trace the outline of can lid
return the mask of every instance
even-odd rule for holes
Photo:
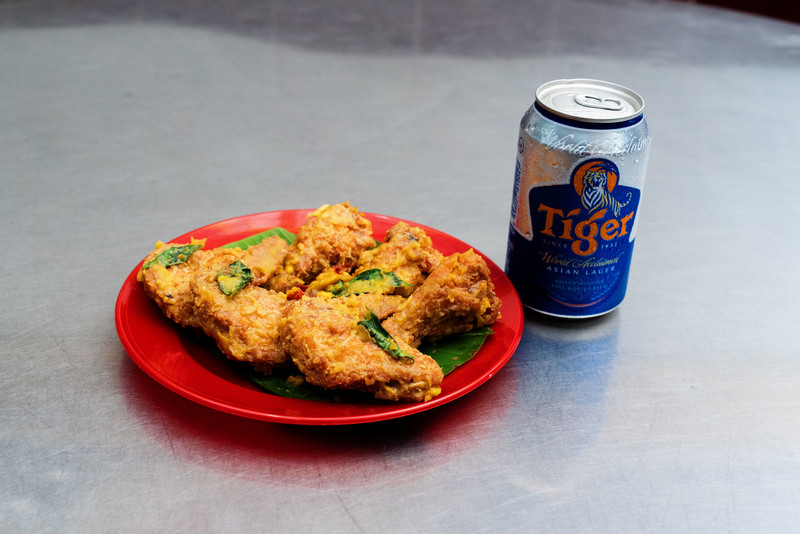
[[[590,79],[560,79],[543,84],[536,90],[536,99],[540,106],[560,117],[584,123],[616,123],[631,120],[641,115],[644,107],[644,100],[635,92],[625,87],[608,82]]]

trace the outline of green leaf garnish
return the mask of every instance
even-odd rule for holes
[[[282,397],[327,402],[346,402],[353,403],[375,401],[371,394],[353,390],[328,390],[310,384],[304,380],[298,380],[296,376],[288,376],[279,372],[269,375],[265,375],[250,368],[244,371],[252,382],[270,393]]]
[[[333,400],[327,395],[325,390],[317,391],[317,389],[303,381],[299,382],[291,377],[276,375],[277,374],[265,375],[249,369],[249,378],[259,386],[276,395],[284,397],[309,400],[326,401]]]
[[[491,327],[485,326],[468,332],[457,334],[434,340],[426,340],[417,348],[423,353],[432,357],[442,369],[445,376],[460,365],[470,360],[479,350],[487,337],[493,333]]]
[[[392,272],[385,272],[378,268],[363,271],[346,283],[339,281],[328,289],[335,297],[339,297],[362,294],[363,293],[386,293],[390,288],[399,287],[410,287],[412,285],[400,279],[397,275]]]
[[[364,327],[373,339],[380,347],[394,358],[398,360],[407,360],[414,362],[414,356],[407,353],[400,348],[397,343],[387,331],[382,326],[379,319],[372,311],[368,309],[364,319],[357,323]]]
[[[203,247],[201,244],[191,244],[168,248],[160,253],[152,260],[146,263],[143,267],[145,270],[155,263],[167,267],[184,263],[192,253]]]
[[[222,292],[229,296],[233,296],[246,285],[253,280],[253,276],[251,270],[243,264],[239,259],[228,265],[228,270],[220,271],[217,275],[217,281]]]
[[[342,296],[346,288],[346,284],[340,279],[326,288],[327,291],[332,293],[336,297]]]
[[[265,239],[272,236],[276,236],[280,237],[290,245],[294,242],[296,235],[281,227],[276,227],[247,237],[222,246],[222,248],[239,248],[244,250],[251,246],[259,244]]]

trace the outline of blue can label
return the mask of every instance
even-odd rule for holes
[[[620,184],[620,170],[613,161],[600,157],[590,157],[576,162],[571,172],[569,183],[536,186],[523,191],[519,189],[519,179],[515,179],[515,195],[528,209],[524,212],[514,203],[506,265],[507,274],[518,290],[525,305],[548,314],[571,317],[586,317],[602,314],[618,306],[624,297],[634,241],[634,226],[641,193],[639,189]]]

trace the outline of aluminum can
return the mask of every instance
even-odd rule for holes
[[[628,88],[604,81],[585,79],[549,81],[537,89],[535,101],[522,118],[520,126],[505,270],[526,307],[548,315],[570,318],[585,318],[604,314],[618,307],[625,296],[650,146],[650,134],[643,114],[644,100]]]

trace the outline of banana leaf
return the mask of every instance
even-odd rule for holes
[[[265,239],[272,236],[278,236],[285,240],[290,245],[294,242],[296,235],[281,227],[276,227],[247,237],[242,239],[222,246],[222,248],[240,248],[243,250],[249,247],[260,243]]]

